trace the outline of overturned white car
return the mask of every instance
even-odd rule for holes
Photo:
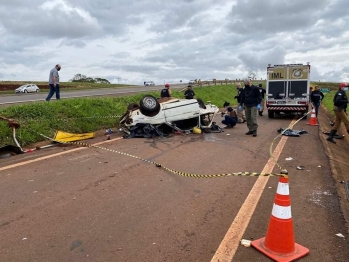
[[[120,124],[120,130],[130,135],[130,130],[137,125],[143,124],[147,124],[157,128],[169,128],[173,131],[190,132],[195,127],[203,129],[209,129],[212,127],[214,115],[218,113],[219,108],[209,102],[205,104],[199,99],[188,99],[166,98],[162,98],[158,99],[150,95],[145,95],[140,101],[139,105],[134,103],[129,105],[126,113],[121,117]]]

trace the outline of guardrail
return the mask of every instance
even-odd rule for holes
[[[227,79],[221,80],[214,79],[211,81],[212,80],[208,81],[195,80],[195,84],[192,85],[196,85],[199,86],[208,85],[208,86],[215,85],[221,85],[226,84],[226,85],[230,84],[243,83],[243,79],[239,79],[231,80]],[[267,81],[262,79],[260,80],[251,80],[251,83],[256,84]]]

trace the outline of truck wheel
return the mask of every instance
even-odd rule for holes
[[[274,118],[274,111],[268,111],[268,117],[270,118]]]

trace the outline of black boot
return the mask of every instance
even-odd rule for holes
[[[331,130],[328,139],[327,137],[327,141],[329,141],[336,144],[336,143],[333,138],[334,138],[335,133],[336,135],[337,130]]]

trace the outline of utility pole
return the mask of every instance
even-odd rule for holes
[[[117,80],[118,78],[118,83],[119,85],[119,80],[122,78],[118,77]]]

